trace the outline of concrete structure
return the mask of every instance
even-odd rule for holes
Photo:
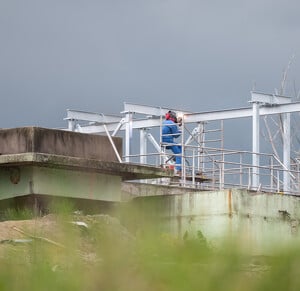
[[[218,246],[227,236],[236,237],[243,242],[243,247],[248,247],[255,253],[270,253],[274,247],[278,247],[294,241],[299,241],[300,203],[300,198],[290,195],[270,194],[237,189],[231,189],[216,191],[199,191],[198,189],[137,183],[123,182],[129,180],[163,177],[172,177],[173,173],[167,170],[154,167],[119,162],[118,156],[122,156],[122,139],[113,137],[111,141],[107,136],[94,135],[33,127],[20,128],[0,130],[0,200],[4,200],[28,197],[33,198],[33,203],[42,198],[55,197],[71,198],[80,201],[102,201],[109,203],[123,202],[126,195],[126,201],[132,200],[129,204],[137,206],[139,218],[135,220],[143,227],[143,221],[151,221],[159,218],[159,223],[155,224],[161,232],[172,233],[181,239],[185,234],[191,237],[201,233],[210,244]]]
[[[96,159],[102,161],[107,161],[116,162],[118,161],[109,140],[106,136],[98,135],[89,135],[60,130],[56,130],[36,127],[22,127],[24,128],[1,129],[0,132],[0,155],[27,153],[29,152],[50,154],[89,159]],[[122,156],[122,139],[115,137],[114,140],[118,153]]]
[[[117,154],[122,155],[122,139],[113,137],[114,149],[107,136],[83,134],[65,131],[33,127],[24,127],[26,128],[4,129],[0,130],[0,200],[34,195],[43,196],[52,196],[115,202],[121,202],[121,180],[161,177],[170,175],[169,171],[147,166],[119,163]]]
[[[299,243],[300,237],[299,229],[300,215],[300,198],[295,196],[275,194],[259,193],[242,189],[234,189],[230,190],[190,192],[178,194],[170,195],[134,198],[134,202],[140,211],[138,215],[145,216],[147,221],[152,217],[157,220],[156,225],[161,233],[171,233],[177,237],[183,238],[183,236],[196,237],[197,233],[201,233],[212,246],[219,247],[222,242],[227,238],[235,238],[237,243],[249,251],[255,254],[270,254],[277,248],[284,247],[293,243]]]

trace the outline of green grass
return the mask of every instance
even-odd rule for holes
[[[300,290],[300,246],[278,251],[271,256],[254,257],[247,253],[237,240],[225,241],[221,249],[212,249],[200,235],[189,240],[188,236],[184,239],[165,233],[153,231],[153,227],[143,229],[143,233],[131,235],[117,221],[106,216],[92,216],[78,217],[89,225],[88,229],[78,227],[68,223],[75,218],[67,212],[71,209],[63,205],[60,209],[63,213],[56,213],[58,224],[55,232],[59,241],[65,247],[60,247],[41,240],[35,240],[32,244],[20,245],[0,245],[0,290],[81,290],[154,290],[158,291],[177,290],[228,290],[232,291],[239,290],[247,291],[260,290]]]
[[[13,208],[9,208],[5,210],[2,215],[1,218],[2,221],[7,220],[21,220],[30,219],[34,218],[35,215],[33,210],[26,208],[21,208],[23,209],[17,208],[18,209]]]

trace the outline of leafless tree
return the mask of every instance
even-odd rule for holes
[[[280,154],[283,142],[283,128],[282,115],[281,114],[277,115],[265,116],[263,117],[265,129],[262,134],[265,139],[270,145],[273,153],[276,157],[280,159]],[[291,157],[299,156],[300,138],[300,114],[298,113],[292,115],[291,122]],[[286,67],[283,72],[282,78],[279,90],[275,88],[275,94],[284,96],[286,93],[288,85],[288,75],[295,58],[294,54],[290,59]],[[299,101],[300,97],[300,90],[298,90],[296,86],[296,82],[294,80],[292,90],[290,90],[294,92],[292,97],[295,101]]]

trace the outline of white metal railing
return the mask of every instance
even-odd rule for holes
[[[188,154],[189,148],[185,146],[185,153],[184,157],[186,172],[192,172],[192,177],[194,172],[202,172],[204,175],[201,187],[204,188],[206,186],[212,189],[221,189],[235,187],[246,188],[256,190],[281,193],[297,195],[300,193],[299,182],[300,173],[299,170],[299,163],[295,164],[295,168],[288,171],[279,159],[271,154],[259,153],[261,164],[257,167],[259,170],[259,175],[258,179],[259,183],[259,187],[253,187],[252,178],[253,170],[253,166],[251,163],[252,152],[246,151],[236,151],[212,148],[203,148],[203,153],[199,156],[197,156],[194,149],[192,149],[192,154]],[[290,187],[284,191],[283,174],[288,173],[290,180]],[[196,160],[201,158],[202,162],[202,169],[193,166],[197,164]],[[197,182],[193,185],[197,187]],[[196,180],[192,179],[193,183]]]
[[[198,154],[199,150],[194,146],[184,146],[182,157],[182,163],[183,169],[179,179],[170,180],[170,184],[196,188],[206,190],[217,190],[235,187],[242,188],[246,188],[250,190],[277,193],[283,194],[284,185],[283,180],[284,173],[288,172],[291,182],[288,191],[284,191],[285,194],[299,195],[300,191],[300,162],[293,164],[293,169],[287,171],[282,163],[278,158],[271,154],[259,153],[261,163],[259,167],[259,175],[258,179],[260,183],[258,187],[253,187],[252,183],[253,165],[251,164],[252,152],[248,151],[238,151],[215,148],[202,148],[200,154]],[[169,150],[166,150],[166,144],[163,144],[159,154],[154,152],[146,154],[150,157],[156,157],[151,161],[157,166],[174,169],[176,165],[174,159],[176,155]],[[131,155],[131,157],[137,157],[140,155]]]

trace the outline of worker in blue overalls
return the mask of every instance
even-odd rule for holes
[[[172,111],[168,111],[165,115],[165,120],[163,121],[162,130],[162,143],[166,145],[166,149],[171,149],[174,154],[176,155],[175,158],[175,164],[176,164],[175,168],[178,175],[181,175],[182,165],[182,157],[181,155],[182,151],[182,147],[174,142],[174,139],[179,137],[181,133],[181,132],[178,127],[177,118],[176,113]]]

